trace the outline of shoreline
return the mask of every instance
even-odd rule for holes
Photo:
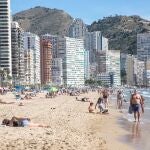
[[[133,150],[133,148],[127,143],[120,140],[121,137],[130,133],[121,127],[121,126],[118,122],[118,120],[121,115],[118,110],[114,109],[113,105],[110,106],[109,113],[110,114],[106,115],[88,113],[88,109],[89,103],[85,102],[77,101],[76,102],[75,97],[63,95],[52,99],[46,99],[44,93],[40,94],[36,97],[31,100],[23,100],[25,106],[19,106],[12,94],[8,94],[1,97],[2,100],[7,101],[12,101],[16,102],[15,104],[7,105],[0,104],[0,121],[6,117],[18,116],[22,116],[31,117],[32,122],[48,124],[51,128],[32,128],[26,127],[22,128],[6,127],[1,127],[0,130],[1,137],[0,138],[1,150],[5,149],[22,150],[26,149],[49,150],[92,150],[90,149],[99,150]],[[80,98],[86,96],[95,103],[99,95],[95,92],[91,93],[87,94],[83,94],[79,96]]]

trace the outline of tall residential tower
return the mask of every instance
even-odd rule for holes
[[[11,75],[12,66],[11,63],[11,57],[12,59],[11,54],[11,31],[10,14],[10,0],[0,0],[0,68],[4,69],[8,69]]]

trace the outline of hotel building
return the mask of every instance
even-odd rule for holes
[[[41,40],[41,84],[44,85],[48,84],[52,82],[52,70],[51,72],[52,66],[52,47],[51,43],[47,40]]]
[[[24,66],[24,50],[23,35],[23,31],[22,29],[17,22],[12,22],[11,25],[11,41],[12,57],[12,78],[14,82],[14,85],[18,84],[21,85],[26,84],[24,83],[25,81],[25,75],[24,71],[25,73]]]
[[[64,85],[69,86],[77,87],[79,86],[83,86],[84,84],[84,65],[85,67],[84,60],[85,52],[84,47],[84,43],[83,39],[79,39],[66,37],[60,37],[58,43],[58,57],[61,58],[62,58],[63,64],[63,77]]]
[[[97,68],[97,76],[104,75],[105,72],[108,76],[108,74],[110,75],[110,79],[111,79],[110,83],[115,86],[120,85],[121,85],[120,70],[120,50],[109,50],[105,51],[97,52],[96,56]]]
[[[11,54],[11,29],[10,8],[10,0],[0,0],[0,68],[7,69],[9,70],[11,76],[12,74],[12,62],[11,57],[12,59]]]
[[[25,54],[31,58],[29,59],[33,59],[29,61],[31,61],[32,62],[33,60],[33,64],[29,62],[30,65],[26,64],[25,63],[26,67],[27,70],[25,70],[26,72],[26,76],[30,76],[27,78],[30,78],[30,81],[33,81],[29,84],[32,84],[36,86],[36,85],[41,84],[40,66],[40,40],[39,36],[38,36],[35,34],[29,32],[25,32],[24,35],[24,44]],[[28,73],[28,70],[31,70],[31,71],[32,72]],[[31,69],[33,69],[32,71]]]

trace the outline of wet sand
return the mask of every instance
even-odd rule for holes
[[[129,144],[134,147],[135,150],[149,150],[150,148],[150,144],[149,140],[150,130],[149,124],[143,123],[142,121],[140,122],[130,122],[126,120],[122,119],[121,126],[128,131],[129,131],[129,133],[121,137],[121,141],[122,141]]]
[[[76,101],[75,97],[71,97],[66,95],[61,96],[51,99],[46,99],[44,93],[39,94],[31,100],[23,100],[25,106],[18,106],[19,102],[16,101],[13,94],[9,93],[9,94],[0,97],[4,101],[8,102],[13,101],[17,103],[13,104],[0,104],[0,121],[5,118],[10,118],[13,116],[17,116],[30,117],[33,122],[38,123],[42,123],[46,124],[50,126],[50,128],[35,128],[23,127],[25,128],[17,127],[0,127],[0,140],[1,150],[35,150],[92,150],[134,150],[130,145],[119,140],[122,137],[130,132],[121,127],[117,121],[121,114],[115,110],[113,104],[110,108],[108,115],[94,114],[88,113],[87,109],[90,103],[86,102]],[[79,98],[86,96],[95,103],[98,98],[98,93],[88,93],[90,94],[81,95]]]

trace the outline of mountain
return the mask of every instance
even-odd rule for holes
[[[73,18],[68,14],[62,10],[55,9],[51,9],[43,7],[37,6],[39,7],[32,8],[28,10],[22,11],[18,13],[13,16],[13,20],[18,22],[25,31],[29,31],[36,34],[41,35],[47,33],[62,35],[66,34],[68,27],[71,23],[73,20]]]
[[[149,32],[150,30],[150,21],[140,18],[142,17],[136,16],[121,16],[118,15],[114,16],[106,17],[100,20],[94,22],[89,26],[88,27],[89,31],[102,31],[103,35],[104,36],[109,39],[109,49],[117,49],[121,50],[121,52],[132,54],[136,54],[137,46],[137,35],[138,33],[142,33]]]
[[[150,30],[150,21],[140,18],[142,17],[136,16],[123,16],[115,15],[117,16],[112,16],[106,17],[97,21],[95,21],[90,25],[88,26],[88,30],[91,31],[102,31],[103,36],[104,36],[109,39],[109,49],[118,49],[125,53],[136,54],[137,46],[137,35],[138,33],[142,33],[149,32]],[[25,31],[29,31],[34,33],[40,35],[47,33],[62,35],[64,35],[67,33],[69,25],[72,23],[73,19],[71,16],[62,10],[54,9],[47,8],[38,6],[38,7],[33,8],[18,13],[13,16],[13,20],[19,22],[21,26]]]

